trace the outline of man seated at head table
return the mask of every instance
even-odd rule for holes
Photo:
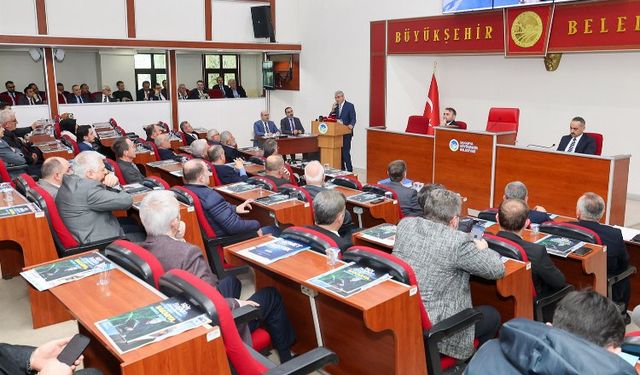
[[[239,182],[246,181],[248,178],[242,159],[238,158],[233,161],[234,165],[233,167],[226,164],[224,149],[219,145],[211,146],[208,151],[209,159],[214,166],[216,173],[222,184],[229,184]]]
[[[281,155],[272,155],[266,158],[265,167],[265,173],[264,177],[274,182],[277,188],[285,184],[290,184],[289,174],[285,167],[283,159]]]
[[[116,85],[118,90],[114,92],[113,95],[116,100],[116,101],[121,102],[133,101],[133,98],[130,92],[125,89],[125,85],[123,81],[117,81]]]
[[[144,234],[140,227],[136,225],[128,218],[116,218],[111,212],[118,210],[128,210],[133,204],[132,196],[124,191],[113,189],[118,183],[117,177],[107,171],[104,162],[104,156],[94,151],[85,151],[75,156],[73,164],[73,174],[64,176],[63,181],[55,200],[60,216],[65,225],[78,242],[84,244],[122,236],[134,242],[144,240]]]
[[[543,374],[547,375],[564,374],[599,375],[633,375],[637,373],[633,366],[620,357],[621,347],[625,333],[625,325],[617,311],[615,304],[592,290],[571,292],[560,301],[554,314],[552,325],[519,318],[506,322],[500,333],[500,338],[492,340],[479,349],[465,370],[466,375],[503,374],[508,375]]]
[[[191,143],[199,138],[198,134],[196,133],[191,125],[188,121],[182,121],[179,126],[180,126],[180,130],[185,134],[186,142],[187,140],[187,145],[191,145]]]
[[[217,129],[209,129],[207,132],[206,139],[208,144],[211,145],[221,145],[221,136]]]
[[[335,241],[342,252],[346,251],[352,244],[351,235],[341,236],[339,231],[344,222],[346,211],[346,200],[344,196],[341,192],[334,190],[326,190],[318,192],[313,201],[314,217],[315,225],[309,227],[326,235]]]
[[[125,180],[125,184],[141,183],[145,177],[140,171],[133,161],[136,156],[136,145],[127,137],[122,136],[116,139],[111,147],[116,159],[116,161]]]
[[[89,125],[82,125],[78,127],[76,135],[78,147],[80,152],[85,151],[92,151],[96,147],[94,143],[96,138],[96,134],[94,129]]]
[[[455,120],[457,115],[457,111],[454,108],[450,107],[446,107],[443,113],[443,122],[441,126],[452,127],[456,128],[459,127]]]
[[[402,160],[395,160],[388,164],[387,170],[390,181],[384,185],[388,186],[394,190],[398,196],[398,200],[404,216],[422,216],[423,211],[418,202],[416,190],[409,187],[405,187],[402,182],[407,176],[407,170],[406,163]]]
[[[596,194],[591,192],[587,192],[578,199],[576,210],[577,221],[572,223],[592,230],[599,236],[603,245],[607,247],[606,251],[607,257],[607,277],[609,278],[619,274],[626,270],[629,266],[629,256],[627,252],[625,243],[620,229],[600,223],[605,211],[606,206],[603,198]],[[626,311],[630,296],[630,282],[628,277],[626,279],[615,284],[612,291],[612,300],[623,307],[624,314],[626,320]]]
[[[53,199],[56,198],[58,190],[62,184],[63,177],[72,173],[70,164],[66,159],[59,157],[50,157],[44,161],[41,171],[43,173],[37,183],[41,187],[50,194]]]
[[[275,288],[268,287],[258,290],[246,300],[241,300],[241,282],[234,276],[227,276],[220,280],[211,270],[209,265],[204,258],[200,248],[184,241],[185,223],[180,218],[180,205],[171,191],[153,191],[146,195],[140,205],[140,217],[147,233],[147,238],[141,245],[155,255],[165,269],[181,269],[189,272],[218,289],[220,293],[224,296],[232,309],[248,305],[256,307],[260,310],[260,320],[249,323],[249,328],[252,332],[262,323],[270,334],[272,342],[280,357],[282,363],[292,358],[290,348],[295,340],[295,334],[282,303],[282,298]],[[250,341],[250,336],[241,327],[240,331],[243,335],[243,339]]]
[[[225,152],[225,156],[226,160],[234,160],[238,158],[242,158],[243,154],[237,150],[237,144],[235,138],[230,131],[223,131],[220,135],[220,142],[223,147]]]
[[[596,143],[594,139],[584,133],[586,126],[584,118],[577,116],[572,119],[570,125],[570,134],[562,137],[559,144],[557,151],[563,151],[569,153],[589,154],[594,155],[596,152]]]
[[[489,249],[486,240],[474,240],[467,234],[457,230],[462,201],[460,195],[449,190],[435,189],[425,199],[425,218],[417,217],[405,218],[399,222],[393,254],[408,263],[414,270],[420,291],[422,301],[432,323],[435,324],[468,308],[472,308],[469,280],[471,274],[493,281],[504,276],[505,267],[499,254]],[[480,345],[496,336],[500,323],[500,315],[495,308],[488,306],[473,307],[482,313],[482,319],[474,325],[441,342],[439,347],[440,353],[461,360],[469,358],[474,352],[474,338],[478,339]]]
[[[280,132],[273,121],[270,121],[270,115],[268,111],[263,111],[260,113],[261,119],[253,123],[253,131],[254,137],[263,137]],[[254,141],[254,146],[257,145],[257,141]]]
[[[49,341],[38,347],[0,343],[0,375],[28,375],[32,374],[47,375],[69,375],[73,374],[82,375],[99,375],[103,374],[99,370],[87,368],[73,372],[82,362],[84,356],[81,356],[70,366],[59,361],[58,357],[71,340],[71,336],[66,338]]]
[[[512,181],[505,186],[503,198],[504,200],[511,199],[518,199],[524,201],[525,203],[528,202],[528,190],[525,184],[520,181]],[[546,209],[543,207],[538,205],[529,211],[529,219],[531,223],[536,224],[540,224],[552,220],[550,216],[546,213]]]
[[[156,137],[154,142],[158,149],[159,155],[161,160],[171,160],[176,158],[177,156],[171,148],[171,143],[169,135],[164,133],[156,136]]]
[[[189,147],[189,150],[193,158],[198,158],[206,160],[209,160],[208,151],[210,147],[205,139],[199,139],[192,142]]]
[[[324,186],[325,176],[324,168],[320,162],[315,160],[308,163],[305,167],[305,178],[306,184],[302,188],[306,190],[311,196],[314,200],[318,193],[322,191],[329,190]],[[342,237],[350,237],[351,233],[354,228],[351,215],[349,211],[345,211],[345,215],[343,224],[340,228],[339,232]]]

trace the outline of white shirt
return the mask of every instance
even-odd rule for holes
[[[575,138],[575,143],[574,147],[572,151],[568,151],[570,146],[573,141],[573,138],[569,140],[569,142],[565,148],[565,152],[575,153],[576,151],[577,145],[578,145],[583,134],[581,134],[581,135]]]

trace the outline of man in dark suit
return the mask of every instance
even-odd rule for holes
[[[215,145],[210,147],[208,151],[207,151],[209,159],[214,166],[217,175],[222,184],[230,184],[232,183],[246,181],[248,178],[242,159],[238,158],[234,160],[234,167],[225,164],[226,162],[224,148],[220,145]]]
[[[80,152],[87,151],[92,151],[96,149],[95,143],[96,135],[95,130],[89,125],[82,125],[79,126],[76,134],[77,142]]]
[[[37,105],[44,104],[41,99],[41,97],[36,94],[31,87],[26,87],[24,90],[24,95],[21,96],[19,104],[22,105]]]
[[[80,86],[76,84],[72,86],[72,93],[67,97],[69,105],[70,104],[76,104],[91,103],[91,99],[90,98],[83,95],[81,91]]]
[[[161,160],[171,160],[176,158],[177,156],[171,148],[171,142],[168,134],[164,133],[157,136],[154,141],[158,149],[159,155]]]
[[[70,94],[70,92],[66,91],[63,83],[59,82],[57,84],[57,92],[59,104],[66,104],[68,103],[68,99],[67,99]]]
[[[219,90],[222,94],[226,96],[227,91],[228,93],[229,88],[230,87],[224,84],[224,80],[222,76],[218,76],[216,79],[216,85],[211,88],[214,90]]]
[[[34,97],[37,101],[42,103],[43,104],[47,104],[47,96],[45,91],[41,91],[35,83],[30,83],[27,87],[32,89]]]
[[[284,161],[281,155],[271,155],[266,159],[265,166],[265,173],[264,177],[273,181],[278,188],[285,184],[291,183],[285,171],[287,171],[284,165]]]
[[[154,87],[153,95],[151,99],[151,100],[158,101],[166,101],[169,99],[163,94],[162,89],[162,87],[160,83],[156,83]]]
[[[1,101],[11,106],[15,106],[20,104],[20,97],[23,95],[20,93],[15,91],[15,85],[13,81],[7,81],[5,84],[6,91],[1,93],[0,94],[0,101]]]
[[[497,235],[514,242],[521,246],[525,251],[528,258],[531,263],[533,281],[538,297],[545,297],[562,288],[566,285],[564,276],[560,270],[554,265],[544,246],[526,241],[522,239],[522,231],[529,225],[528,213],[529,209],[524,201],[517,199],[507,199],[502,202],[496,217],[500,226],[500,230]]]
[[[178,100],[186,100],[190,99],[190,94],[185,84],[180,84],[178,87],[178,91],[177,96],[178,94]]]
[[[457,115],[457,111],[454,108],[448,107],[444,109],[443,118],[443,122],[441,126],[444,126],[457,128],[458,126],[455,120]]]
[[[110,87],[110,86],[106,85],[102,87],[102,92],[96,96],[96,102],[101,103],[105,103],[116,102],[116,100],[112,95],[112,91]]]
[[[185,134],[186,142],[187,140],[187,145],[191,145],[191,143],[199,138],[198,134],[196,133],[191,125],[188,121],[182,121],[179,126],[181,131]]]
[[[285,112],[286,116],[280,121],[280,127],[282,134],[286,134],[295,135],[302,134],[305,132],[304,128],[301,123],[300,119],[298,117],[294,117],[294,113],[292,107],[286,107]]]
[[[246,98],[247,96],[245,91],[243,87],[238,85],[235,79],[232,79],[228,81],[229,85],[225,91],[225,96],[228,98]]]
[[[356,123],[356,112],[353,104],[345,100],[344,93],[341,91],[336,91],[335,96],[334,95],[336,101],[332,110],[332,115],[334,115],[339,122],[351,129],[351,133],[343,135],[342,160],[341,169],[352,172],[353,168],[351,160],[351,143],[353,135],[353,129]]]
[[[581,117],[574,117],[570,124],[570,134],[562,137],[559,144],[557,151],[563,151],[569,153],[577,153],[594,155],[596,152],[596,144],[595,140],[584,133],[586,125],[585,120]]]
[[[396,192],[400,206],[405,217],[406,216],[423,216],[423,208],[418,204],[417,191],[409,187],[402,185],[402,181],[406,178],[407,172],[406,163],[402,160],[395,160],[390,163],[387,169],[390,180],[385,185],[390,187]]]
[[[26,135],[39,126],[34,122],[31,127],[17,128],[18,123],[15,112],[12,109],[6,108],[0,112],[0,126],[4,129],[4,133],[2,137],[3,141],[8,145],[12,152],[23,156],[28,166],[28,173],[40,176],[40,169],[43,159],[41,152],[34,147],[28,142],[23,139]],[[19,157],[14,160],[20,161]],[[5,153],[9,150],[5,148]]]
[[[204,84],[204,81],[198,79],[197,83],[197,87],[192,90],[191,90],[190,94],[189,99],[209,99],[209,96]]]
[[[243,154],[237,150],[237,144],[235,138],[230,131],[223,131],[220,135],[220,144],[223,146],[225,154],[225,160],[234,160],[238,158],[242,158]],[[209,141],[211,142],[215,142],[215,136]]]
[[[506,185],[504,191],[503,200],[512,199],[518,199],[528,203],[528,190],[524,183],[520,181],[512,181]],[[552,220],[550,216],[546,213],[546,209],[543,207],[538,205],[529,211],[529,219],[531,223],[536,224],[540,224]]]
[[[603,245],[607,246],[607,278],[612,277],[619,274],[627,269],[629,265],[629,256],[620,229],[599,223],[605,212],[605,203],[602,197],[594,193],[589,192],[580,197],[577,202],[576,214],[578,219],[574,224],[587,228],[597,233],[601,240]],[[629,278],[614,285],[612,298],[614,302],[624,305],[624,311],[626,312],[630,294],[630,285]]]
[[[351,236],[340,237],[339,231],[344,221],[346,209],[346,201],[344,196],[341,192],[333,190],[325,190],[318,193],[313,200],[314,218],[315,224],[311,228],[324,234],[334,240],[342,252],[346,251],[352,245]]]
[[[169,92],[170,92],[169,88],[167,85],[167,80],[163,80],[162,83],[162,87],[161,94],[164,96],[165,100],[170,100]]]
[[[116,158],[116,161],[125,180],[125,184],[139,183],[143,181],[145,177],[133,162],[136,156],[136,145],[127,137],[123,137],[116,139],[111,148]]]
[[[116,85],[118,90],[113,94],[114,98],[119,102],[122,102],[133,101],[133,97],[129,91],[125,90],[125,85],[123,81],[117,81]]]
[[[154,94],[153,90],[151,90],[149,81],[144,81],[142,85],[144,86],[136,92],[136,101],[150,101],[154,100],[153,98]]]
[[[273,121],[270,121],[270,115],[268,111],[262,111],[260,115],[261,119],[253,123],[253,130],[254,138],[267,136],[280,132]],[[257,141],[254,141],[254,146],[258,145]]]

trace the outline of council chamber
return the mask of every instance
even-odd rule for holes
[[[2,4],[4,18],[0,25],[0,279],[0,374],[407,374],[640,374],[640,173],[634,121],[640,117],[636,96],[640,58],[640,2],[633,0],[467,0],[409,1],[400,7],[387,1],[187,0],[178,3],[165,0],[29,0]]]

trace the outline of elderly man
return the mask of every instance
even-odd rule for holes
[[[278,188],[285,184],[289,184],[290,180],[288,177],[288,172],[284,165],[284,161],[281,155],[271,155],[266,159],[265,166],[265,177],[273,181]]]
[[[270,120],[270,115],[268,111],[263,111],[260,113],[261,119],[257,121],[253,124],[253,129],[254,137],[261,137],[268,136],[272,134],[278,133],[279,131],[274,122]],[[253,145],[257,146],[257,142]]]
[[[260,311],[260,322],[253,322],[248,325],[250,329],[255,330],[261,322],[270,334],[272,342],[280,357],[282,363],[292,358],[290,348],[295,339],[293,328],[287,317],[281,297],[275,288],[268,288],[260,289],[246,300],[240,300],[241,284],[235,276],[229,276],[219,280],[212,272],[204,258],[201,249],[184,241],[185,223],[180,220],[180,212],[179,205],[173,194],[168,191],[154,191],[145,196],[140,206],[140,218],[147,232],[147,237],[142,246],[146,248],[156,256],[165,269],[181,269],[191,273],[217,288],[233,308],[249,305],[257,307]]]
[[[225,91],[225,96],[228,98],[246,98],[247,96],[245,91],[243,87],[239,85],[237,85],[237,83],[235,79],[230,79],[228,82],[229,85]]]
[[[192,156],[192,157],[197,158],[208,160],[209,159],[208,154],[208,153],[209,146],[206,140],[202,139],[198,139],[198,140],[193,141],[189,147],[190,152]]]
[[[149,101],[153,100],[153,94],[154,96],[153,90],[152,90],[150,85],[151,85],[149,81],[144,81],[142,84],[142,88],[137,91],[136,94],[136,100],[139,101]]]
[[[594,155],[596,152],[596,144],[595,140],[584,133],[586,126],[584,118],[578,116],[572,119],[570,125],[570,134],[562,137],[556,150],[571,153],[589,154]]]
[[[599,223],[604,214],[606,206],[603,198],[596,194],[588,191],[577,200],[576,214],[578,221],[573,223],[591,230],[597,233],[601,240],[603,245],[607,246],[607,278],[612,277],[619,274],[627,269],[629,265],[629,256],[627,252],[623,237],[620,229]],[[613,286],[613,293],[612,300],[624,307],[623,311],[627,311],[627,306],[630,296],[630,286],[629,277]]]
[[[10,150],[5,148],[4,155],[10,163],[15,165],[22,164],[19,159],[9,153],[9,151],[15,154],[19,153],[25,160],[28,165],[28,170],[29,174],[40,175],[40,166],[42,161],[42,157],[38,150],[33,147],[30,143],[25,141],[23,137],[27,136],[32,130],[36,129],[38,125],[34,122],[31,127],[17,128],[18,123],[15,112],[11,108],[6,108],[0,111],[0,125],[3,129],[2,139],[12,149]]]
[[[111,212],[117,210],[128,210],[133,204],[132,196],[125,192],[113,189],[118,183],[117,177],[106,170],[104,162],[104,156],[94,151],[85,151],[74,157],[73,174],[64,176],[55,201],[62,220],[73,236],[82,244],[112,239],[124,235],[128,239],[135,242],[144,240],[144,236],[139,227],[126,218],[118,219]]]
[[[505,268],[499,254],[489,249],[485,240],[472,240],[467,234],[457,230],[461,206],[461,199],[458,193],[447,190],[435,189],[425,199],[425,218],[407,218],[400,221],[397,228],[397,236],[393,251],[394,255],[408,263],[414,270],[420,290],[421,298],[429,315],[431,322],[435,324],[464,310],[472,307],[469,280],[471,274],[493,280],[501,278],[504,274]],[[443,341],[439,346],[440,353],[457,359],[464,360],[470,357],[474,350],[474,337],[482,344],[496,335],[500,321],[499,313],[492,307],[480,306],[475,308],[483,313],[483,317],[474,327],[470,327]]]
[[[197,83],[197,87],[193,89],[190,93],[189,99],[209,99],[209,96],[205,87],[204,81],[198,79]]]
[[[325,190],[318,193],[313,200],[314,218],[315,224],[311,228],[326,235],[335,241],[341,251],[345,251],[352,246],[351,236],[341,236],[339,232],[344,223],[346,212],[346,200],[344,196],[341,192],[333,190]]]
[[[182,121],[179,126],[181,131],[185,134],[186,142],[187,140],[187,145],[191,145],[191,143],[199,138],[198,134],[196,133],[191,125],[188,121]]]
[[[190,94],[185,84],[180,84],[178,87],[178,100],[188,100]]]
[[[225,152],[225,156],[226,160],[234,160],[238,158],[242,158],[243,154],[237,150],[237,143],[232,133],[228,131],[223,131],[220,135],[220,142],[223,147]]]
[[[306,184],[302,187],[308,191],[313,200],[322,191],[329,190],[324,185],[325,178],[324,169],[321,163],[316,160],[310,162],[306,165],[304,170],[305,174],[304,173]],[[339,231],[341,236],[350,238],[353,227],[352,218],[349,211],[345,211],[345,216],[343,224]]]
[[[520,181],[515,181],[508,183],[505,187],[503,199],[505,200],[510,199],[518,199],[524,201],[525,203],[528,202],[528,190],[525,184]],[[529,219],[532,223],[536,224],[540,224],[544,222],[552,220],[550,216],[546,212],[545,208],[541,206],[536,206],[531,210],[529,212]]]
[[[223,147],[219,145],[211,146],[208,151],[209,160],[213,163],[216,173],[222,184],[228,184],[238,182],[246,181],[248,178],[242,159],[238,158],[233,161],[234,165],[233,167],[226,165],[225,153]]]
[[[104,85],[100,94],[96,97],[96,102],[103,103],[116,102],[116,100],[112,95],[112,91],[109,85]]]
[[[125,85],[123,81],[117,81],[116,85],[117,87],[117,91],[113,93],[114,98],[119,102],[124,102],[133,101],[133,98],[130,92],[125,89]]]
[[[221,136],[217,129],[209,129],[207,132],[206,139],[209,145],[221,145]]]
[[[133,162],[136,156],[136,145],[127,137],[120,137],[116,139],[111,148],[116,158],[116,161],[125,180],[125,184],[139,183],[143,181],[145,177],[140,171],[134,162]]]
[[[72,173],[70,164],[66,159],[59,157],[51,157],[44,161],[41,171],[42,171],[42,176],[38,181],[38,185],[48,192],[55,200],[58,190],[62,184],[63,177]]]
[[[0,159],[4,162],[6,166],[16,166],[23,165],[25,169],[13,170],[9,170],[10,177],[13,178],[22,173],[27,169],[27,162],[23,154],[20,149],[15,148],[11,146],[3,139],[5,131],[5,127],[0,127]]]
[[[171,142],[168,134],[163,133],[156,136],[154,142],[158,149],[159,155],[161,160],[168,160],[175,159],[177,156],[171,148]]]
[[[400,206],[404,216],[422,216],[423,210],[421,206],[418,204],[417,191],[411,188],[403,186],[402,181],[407,177],[407,170],[406,163],[402,160],[396,160],[389,163],[387,170],[390,181],[384,184],[391,188],[396,192]]]

